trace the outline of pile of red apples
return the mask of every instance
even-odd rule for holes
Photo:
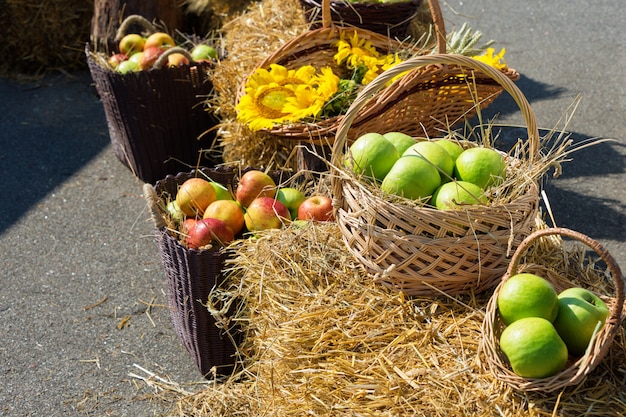
[[[295,222],[316,221],[325,222],[334,220],[332,201],[330,197],[319,194],[307,196],[300,189],[292,187],[279,187],[270,175],[260,170],[251,170],[243,173],[233,192],[218,182],[199,177],[190,178],[183,182],[178,189],[175,199],[168,203],[167,210],[172,219],[176,222],[181,238],[181,242],[191,249],[222,247],[247,234],[253,235],[257,232],[269,229],[279,229]]]

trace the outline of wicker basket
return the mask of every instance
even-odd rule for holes
[[[544,228],[536,231],[527,237],[517,249],[501,282],[496,288],[487,306],[482,328],[483,332],[480,344],[489,368],[497,378],[519,391],[533,391],[550,392],[579,383],[592,371],[596,368],[606,355],[616,334],[620,329],[625,316],[623,311],[624,297],[624,284],[621,270],[609,252],[596,241],[581,233],[564,228]],[[497,311],[497,299],[503,283],[512,276],[522,272],[533,273],[543,277],[552,283],[558,293],[573,286],[580,286],[590,289],[600,296],[610,309],[610,314],[604,325],[592,340],[586,354],[581,357],[570,357],[565,369],[554,376],[540,379],[523,378],[513,373],[506,359],[499,349],[499,338],[505,326],[502,322]],[[612,276],[613,282],[611,286],[596,264],[591,270],[579,268],[569,271],[560,271],[536,264],[520,264],[520,260],[525,253],[543,238],[556,235],[570,238],[579,241],[596,252],[605,263]],[[598,287],[598,280],[602,285],[603,289]],[[598,274],[594,279],[592,274]]]
[[[199,166],[213,166],[220,162],[220,158],[203,151],[212,148],[216,133],[210,129],[217,124],[217,118],[205,108],[202,104],[213,91],[210,75],[214,64],[207,62],[197,62],[174,68],[161,68],[126,74],[117,73],[101,64],[96,52],[91,51],[88,43],[84,49],[90,72],[103,105],[114,155],[141,180],[152,184],[169,174],[174,174]]]
[[[474,59],[462,56],[437,54],[413,58],[381,74],[361,92],[348,111],[339,128],[332,151],[332,189],[337,220],[348,248],[363,265],[370,274],[387,286],[411,295],[430,295],[444,293],[451,295],[482,291],[494,287],[506,269],[508,262],[507,255],[529,234],[534,225],[538,207],[538,186],[532,181],[528,181],[519,197],[507,204],[480,206],[469,206],[463,210],[441,210],[389,201],[381,193],[357,178],[352,172],[344,171],[342,161],[347,152],[347,133],[361,106],[393,77],[407,70],[415,70],[419,77],[432,72],[434,77],[449,70],[454,72],[465,71],[470,78],[473,69],[489,75],[511,95],[519,106],[526,121],[528,132],[528,158],[532,161],[538,157],[539,136],[534,113],[524,96],[511,80],[501,72]],[[396,127],[381,119],[376,131]]]
[[[219,166],[165,176],[154,185],[144,184],[144,195],[155,226],[155,238],[167,282],[168,303],[174,328],[180,340],[194,361],[200,372],[208,378],[227,376],[235,369],[237,361],[237,347],[242,339],[243,335],[239,328],[229,320],[234,312],[228,311],[218,317],[212,316],[206,305],[212,290],[221,285],[226,277],[222,275],[224,264],[232,254],[226,250],[201,250],[189,249],[180,242],[168,226],[165,204],[168,198],[174,198],[179,187],[185,180],[197,176],[210,179],[224,185],[231,190],[235,190],[240,175],[253,168],[247,167],[240,170],[230,167]],[[292,178],[290,171],[269,171],[270,176],[279,184]]]
[[[382,125],[388,126],[413,136],[436,136],[439,132],[473,116],[477,110],[475,103],[480,103],[480,108],[486,108],[502,91],[502,87],[487,74],[475,71],[472,85],[468,86],[467,80],[457,66],[430,66],[428,72],[418,72],[405,76],[403,82],[394,84],[377,92],[368,102],[361,106],[350,124],[347,140],[352,140],[364,133],[374,131]],[[262,62],[257,68],[267,68],[274,63],[293,69],[306,65],[337,68],[334,58],[333,43],[339,39],[342,33],[350,35],[356,32],[360,39],[368,40],[381,53],[392,53],[401,50],[411,50],[413,55],[430,54],[430,50],[418,50],[402,43],[365,29],[341,27],[333,24],[330,15],[330,0],[322,0],[323,28],[309,31],[289,41]],[[291,139],[305,144],[326,145],[331,146],[338,127],[344,117],[340,115],[311,123],[297,123],[278,125],[265,131],[279,137]],[[440,54],[446,54],[446,37],[443,17],[437,0],[429,0],[437,41],[437,49]],[[501,73],[513,81],[520,77],[512,68]],[[245,91],[245,79],[238,92],[237,102]]]
[[[407,36],[411,22],[415,18],[422,0],[412,0],[403,2],[385,3],[356,3],[344,1],[330,1],[330,8],[332,20],[346,26],[358,27],[387,36],[401,39]],[[322,25],[321,16],[322,2],[318,0],[299,0],[304,9],[307,20],[312,23],[312,28],[318,28]]]
[[[187,179],[199,175],[195,171],[174,175],[168,175],[153,186],[149,184],[144,184],[144,196],[151,212],[155,227],[155,237],[167,283],[168,304],[174,328],[180,340],[194,361],[200,372],[208,378],[229,375],[236,365],[236,348],[241,338],[241,334],[235,326],[228,327],[211,315],[205,305],[213,288],[220,286],[223,280],[222,271],[225,262],[230,255],[222,250],[196,250],[187,248],[168,230],[164,213],[164,197],[175,196],[179,186]],[[204,168],[202,174],[225,185],[232,185],[235,177],[235,171]]]

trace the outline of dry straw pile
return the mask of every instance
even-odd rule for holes
[[[0,67],[0,76],[35,77],[46,71],[55,70],[69,70],[85,67],[84,52],[84,44],[89,38],[90,23],[93,12],[93,1],[71,0],[67,1],[57,0],[32,1],[28,0],[9,0],[1,3],[0,12],[0,36],[2,43],[0,54],[3,58]]]
[[[572,416],[624,415],[626,411],[626,384],[624,372],[625,338],[621,331],[604,361],[582,384],[551,395],[517,393],[495,379],[488,371],[478,347],[488,293],[464,297],[408,298],[367,279],[363,270],[347,253],[336,225],[331,223],[268,232],[254,242],[243,242],[232,262],[231,287],[214,295],[216,301],[232,300],[241,308],[234,319],[240,321],[248,337],[240,349],[243,366],[240,372],[224,382],[209,385],[202,391],[179,400],[176,408],[179,416]],[[552,264],[556,268],[582,261],[582,252],[564,252],[560,238],[551,237],[536,242],[528,260]]]
[[[270,55],[283,44],[308,30],[304,14],[297,0],[265,0],[251,5],[246,12],[226,22],[222,28],[223,41],[228,55],[215,69],[212,80],[216,93],[215,102],[209,103],[214,106],[217,116],[222,120],[219,130],[224,162],[240,162],[244,165],[267,166],[272,162],[284,167],[293,149],[293,144],[285,140],[279,140],[267,134],[254,133],[236,121],[236,102],[237,92],[244,80],[264,58]]]

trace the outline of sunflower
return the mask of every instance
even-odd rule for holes
[[[508,67],[504,57],[505,52],[505,48],[502,48],[500,52],[496,55],[494,55],[495,49],[493,48],[488,48],[483,54],[472,57],[475,59],[482,62],[487,64],[499,70],[506,70]]]
[[[347,42],[344,38],[344,32],[342,32],[340,39],[334,44],[337,48],[337,53],[333,56],[338,65],[344,64],[352,69],[358,68],[360,65],[364,65],[369,68],[375,65],[380,57],[380,54],[372,44],[368,40],[359,39],[357,32],[355,31],[352,36]]]
[[[304,119],[308,117],[315,117],[319,116],[325,104],[337,93],[339,84],[339,77],[335,75],[330,67],[324,67],[319,74],[312,78],[308,84],[298,85],[295,90],[295,95],[287,100],[282,110],[293,116],[293,121]]]
[[[251,130],[256,131],[261,129],[270,128],[277,124],[292,122],[307,117],[318,115],[326,100],[336,92],[339,79],[329,70],[323,69],[321,75],[316,74],[316,69],[309,65],[301,67],[296,70],[289,70],[282,65],[272,64],[269,69],[260,68],[251,75],[245,85],[245,94],[240,100],[236,108],[238,112],[237,120],[248,125]]]

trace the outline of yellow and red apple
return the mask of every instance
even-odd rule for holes
[[[184,214],[189,217],[202,216],[205,210],[212,202],[216,200],[216,195],[215,190],[209,181],[199,177],[195,177],[186,180],[180,187],[177,193],[175,201]]]
[[[244,217],[246,227],[250,232],[260,231],[268,229],[276,229],[280,228],[287,222],[291,221],[291,216],[289,211],[286,206],[272,197],[262,196],[254,199],[249,205],[246,210]]]
[[[273,179],[265,172],[258,170],[251,170],[244,173],[240,179],[236,189],[236,200],[246,209],[254,199],[262,196],[274,198],[276,191],[276,185]]]
[[[227,200],[224,199],[220,200],[216,200],[209,205],[204,212],[203,218],[213,218],[223,220],[231,229],[236,236],[243,230],[245,222],[244,219],[244,213],[243,209],[239,203],[233,200]]]

